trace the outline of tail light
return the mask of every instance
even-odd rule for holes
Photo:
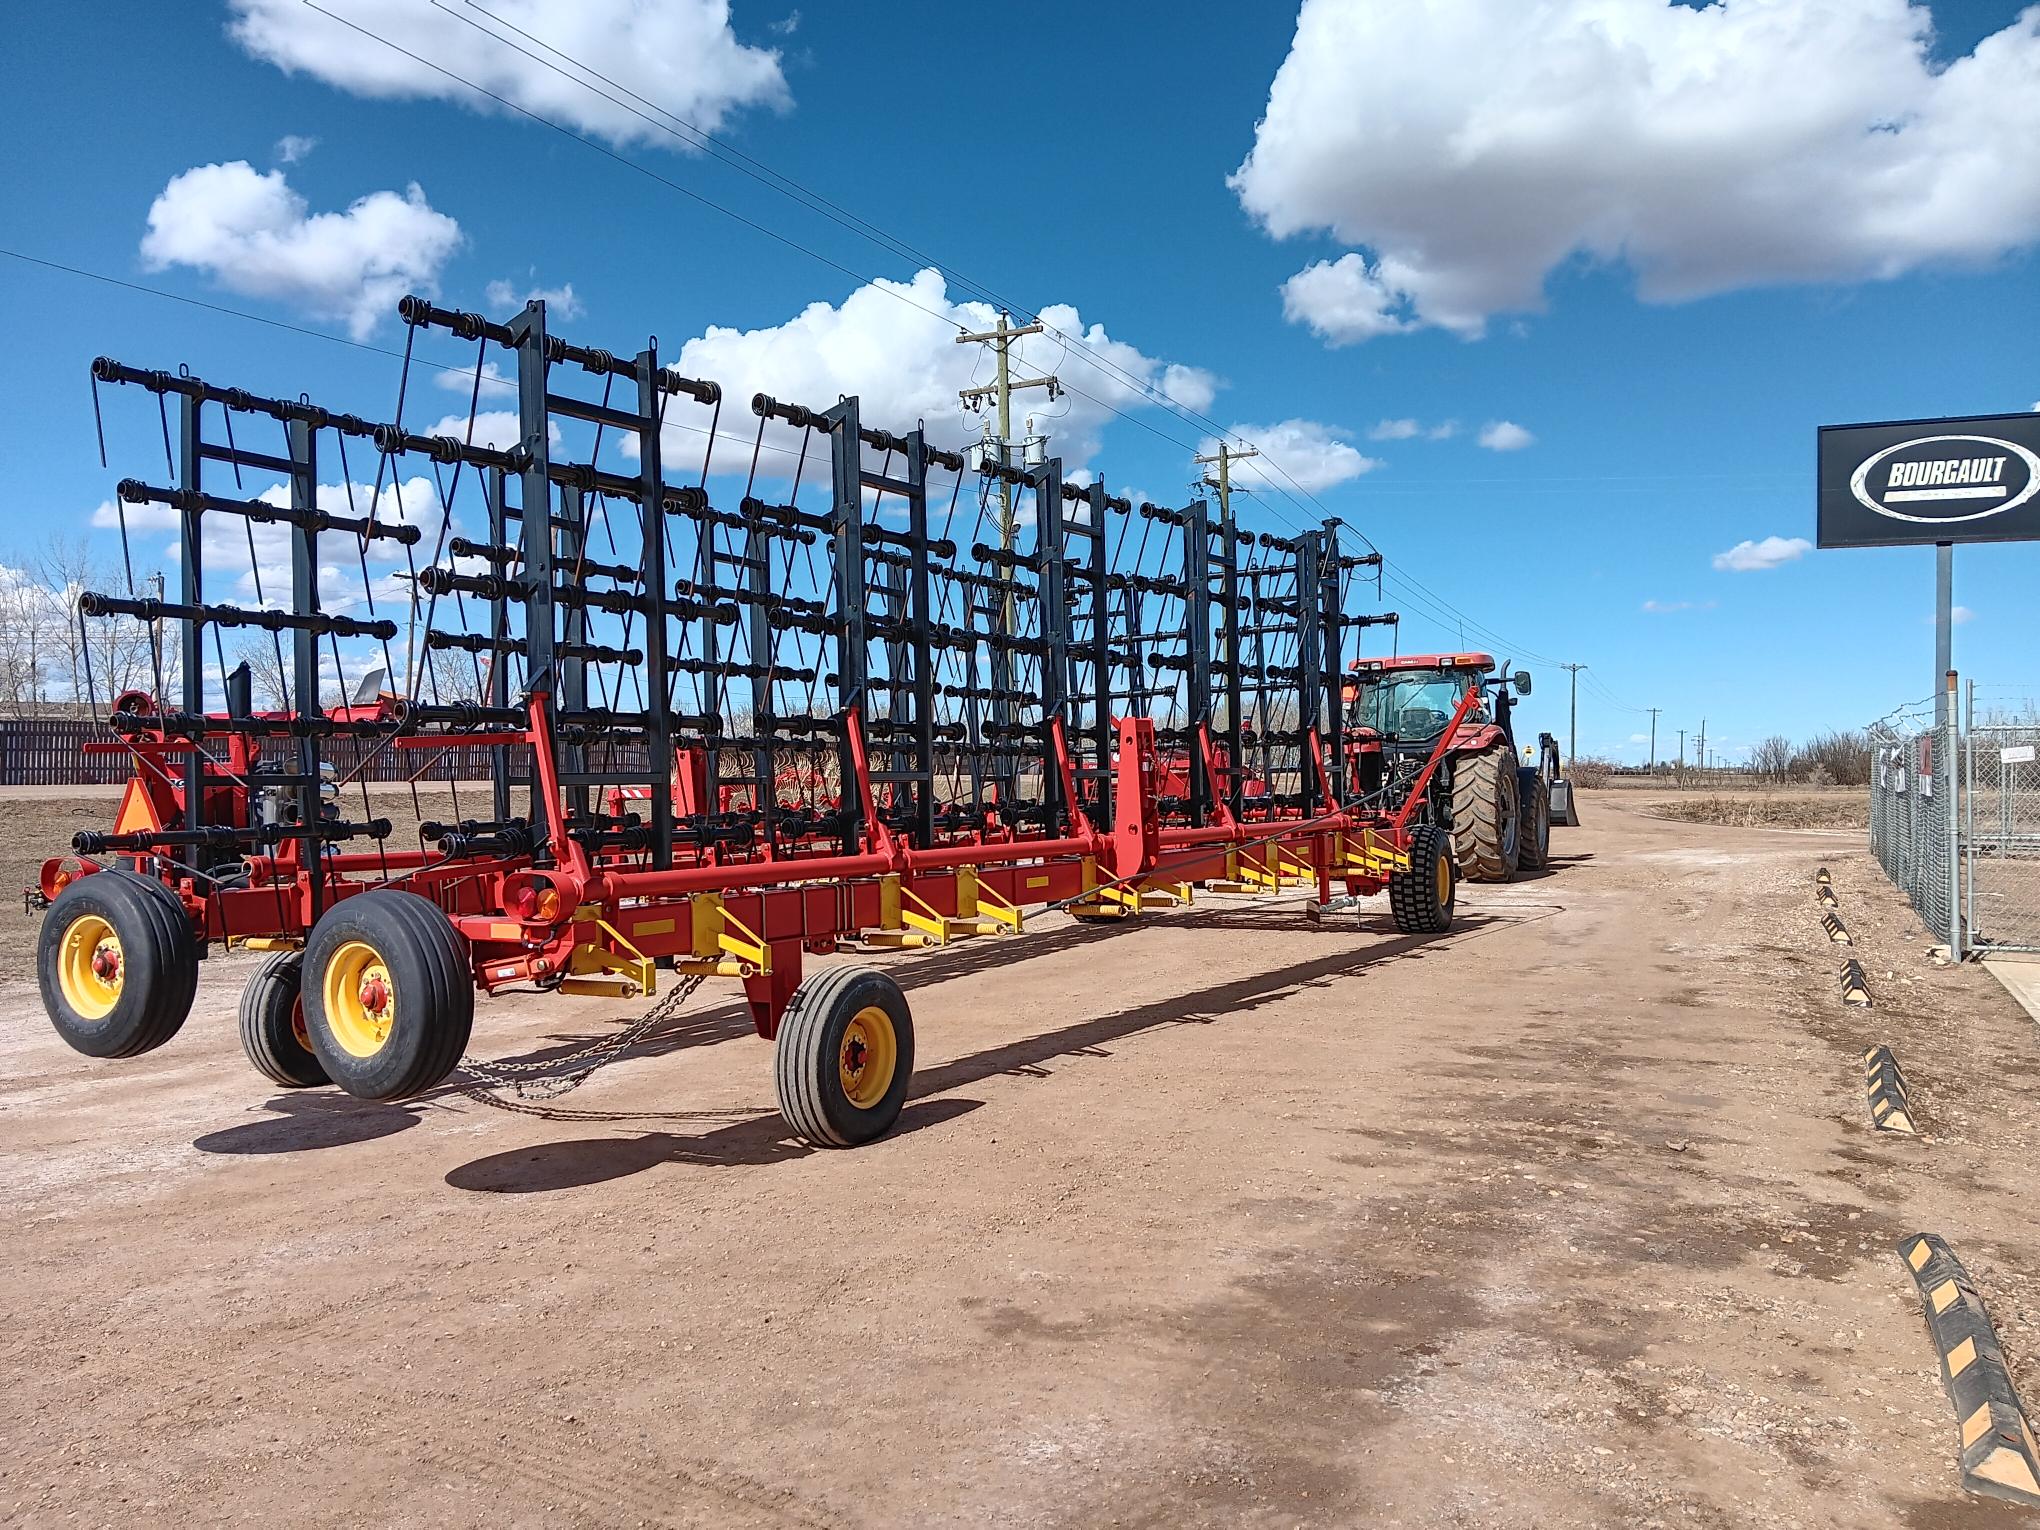
[[[502,899],[505,912],[521,922],[553,924],[559,920],[565,902],[557,886],[544,877],[526,873],[505,878]]]

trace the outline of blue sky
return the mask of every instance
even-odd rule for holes
[[[1380,134],[1444,109],[1408,60],[1457,45],[1399,4],[1319,0],[1336,38],[1291,71],[1293,117],[1316,132],[1318,91],[1364,95],[1380,120],[1354,125],[1368,151],[1271,145],[1264,181],[1234,187],[1299,24],[1285,7],[1183,4],[1158,28],[1148,5],[806,7],[736,1],[722,80],[722,139],[1021,306],[1069,305],[1147,363],[1192,369],[1177,395],[1223,426],[1307,421],[1291,471],[1320,451],[1328,481],[1363,457],[1377,464],[1295,501],[1265,490],[1241,511],[1250,526],[1336,513],[1384,549],[1403,648],[1486,646],[1528,663],[1541,683],[1530,715],[1562,733],[1564,683],[1548,660],[1584,661],[1580,748],[1636,758],[1657,705],[1662,754],[1702,722],[1732,749],[1767,734],[1855,724],[1930,690],[1932,551],[1810,552],[1765,570],[1719,570],[1713,560],[1739,543],[1812,536],[1814,428],[1823,422],[2022,410],[2040,401],[2033,108],[1979,87],[1937,106],[1946,136],[2025,141],[1994,172],[1983,246],[1922,238],[1903,204],[1838,201],[1819,126],[1783,123],[1777,193],[1754,212],[1730,176],[1641,142],[1581,173],[1561,122],[1547,144],[1505,122],[1495,179],[1425,169],[1423,132]],[[537,123],[456,101],[368,91],[321,56],[375,48],[302,5],[243,1],[298,36],[261,57],[229,37],[226,3],[27,9],[6,44],[0,246],[381,347],[402,347],[402,328],[282,281],[261,292],[216,264],[143,254],[152,203],[193,168],[247,161],[252,178],[278,169],[315,215],[415,184],[458,241],[428,265],[442,302],[488,308],[490,283],[574,291],[573,336],[625,352],[656,331],[668,353],[712,327],[782,327],[810,304],[842,305],[869,277],[910,282],[917,260],[876,246],[666,137],[615,151],[858,273],[849,276]],[[98,465],[85,368],[100,353],[388,417],[399,366],[388,358],[0,257],[13,333],[0,372],[0,562],[19,563],[52,528],[83,530],[120,475],[161,470],[153,411],[109,396],[110,470]],[[2036,548],[1994,545],[1957,553],[1958,665],[1979,680],[2034,687]],[[1096,412],[1069,421],[1109,484],[1181,501],[1207,424],[1122,395],[1125,418]],[[1942,0],[1932,6],[1936,70],[2019,22],[2014,3]],[[1285,281],[1354,249],[1373,311],[1284,301]],[[1805,72],[1792,56],[1746,61],[1754,93],[1686,146],[1765,131],[1764,71]],[[1831,56],[1869,84],[1814,77],[1805,94],[1908,89],[1889,51]],[[1902,14],[1898,0],[1803,0],[1860,41]],[[557,0],[507,0],[489,8],[566,47]],[[1945,225],[1928,153],[1916,219]],[[391,0],[330,0],[327,9],[374,21]],[[1533,438],[1512,451],[1480,444],[1499,421]],[[1102,392],[1106,374],[1067,362],[1073,385]],[[1658,26],[1655,0],[1633,0],[1647,46]],[[1522,248],[1549,234],[1558,256],[1526,263]],[[422,21],[402,34],[422,51],[442,36]],[[1594,237],[1568,249],[1572,204]],[[277,146],[290,135],[316,142],[287,164]],[[434,413],[465,403],[421,384]],[[308,49],[289,73],[273,57],[291,45]],[[1478,24],[1480,0],[1440,7]]]

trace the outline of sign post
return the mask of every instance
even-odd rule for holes
[[[1951,961],[1962,959],[1959,785],[1959,720],[1952,650],[1954,543],[2040,539],[2040,412],[1822,427],[1818,439],[1818,546],[1828,548],[1934,544],[1936,548],[1936,670],[1933,688],[1935,775],[1946,770],[1942,807],[1946,831],[1948,923],[1945,933]]]

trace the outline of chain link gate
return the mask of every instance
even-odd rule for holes
[[[1972,726],[1965,740],[1962,833],[1964,849],[1963,886],[1969,944],[1976,950],[2040,951],[2040,721]]]
[[[1871,845],[1885,871],[1934,934],[1945,941],[1950,928],[1949,906],[1948,841],[1945,813],[1950,783],[1945,750],[1936,749],[1932,718],[1909,715],[1874,723],[1869,731],[1872,756],[1871,781]]]
[[[2040,951],[2040,721],[1970,723],[1951,748],[1939,746],[1930,712],[1911,708],[1871,725],[1870,846],[1883,868],[1938,940],[1947,940],[1950,930],[1950,901],[1956,890],[1949,875],[1948,793],[1959,788],[1958,813],[1962,949],[1966,952]]]

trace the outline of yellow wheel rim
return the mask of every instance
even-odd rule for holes
[[[397,1012],[396,995],[385,960],[373,946],[361,941],[350,941],[337,948],[326,965],[321,985],[327,1027],[334,1041],[351,1056],[369,1059],[382,1050],[392,1032]]]
[[[60,990],[67,1005],[81,1018],[94,1021],[105,1018],[117,1004],[123,989],[126,969],[122,943],[110,922],[96,915],[85,914],[74,920],[66,930],[58,953],[57,972]]]
[[[1452,893],[1452,881],[1453,871],[1452,864],[1448,856],[1441,853],[1436,863],[1435,883],[1437,900],[1441,905],[1450,900]]]
[[[893,1022],[883,1009],[873,1006],[861,1010],[845,1029],[839,1055],[839,1076],[845,1096],[859,1109],[872,1109],[885,1097],[893,1081],[898,1061],[898,1042]]]

